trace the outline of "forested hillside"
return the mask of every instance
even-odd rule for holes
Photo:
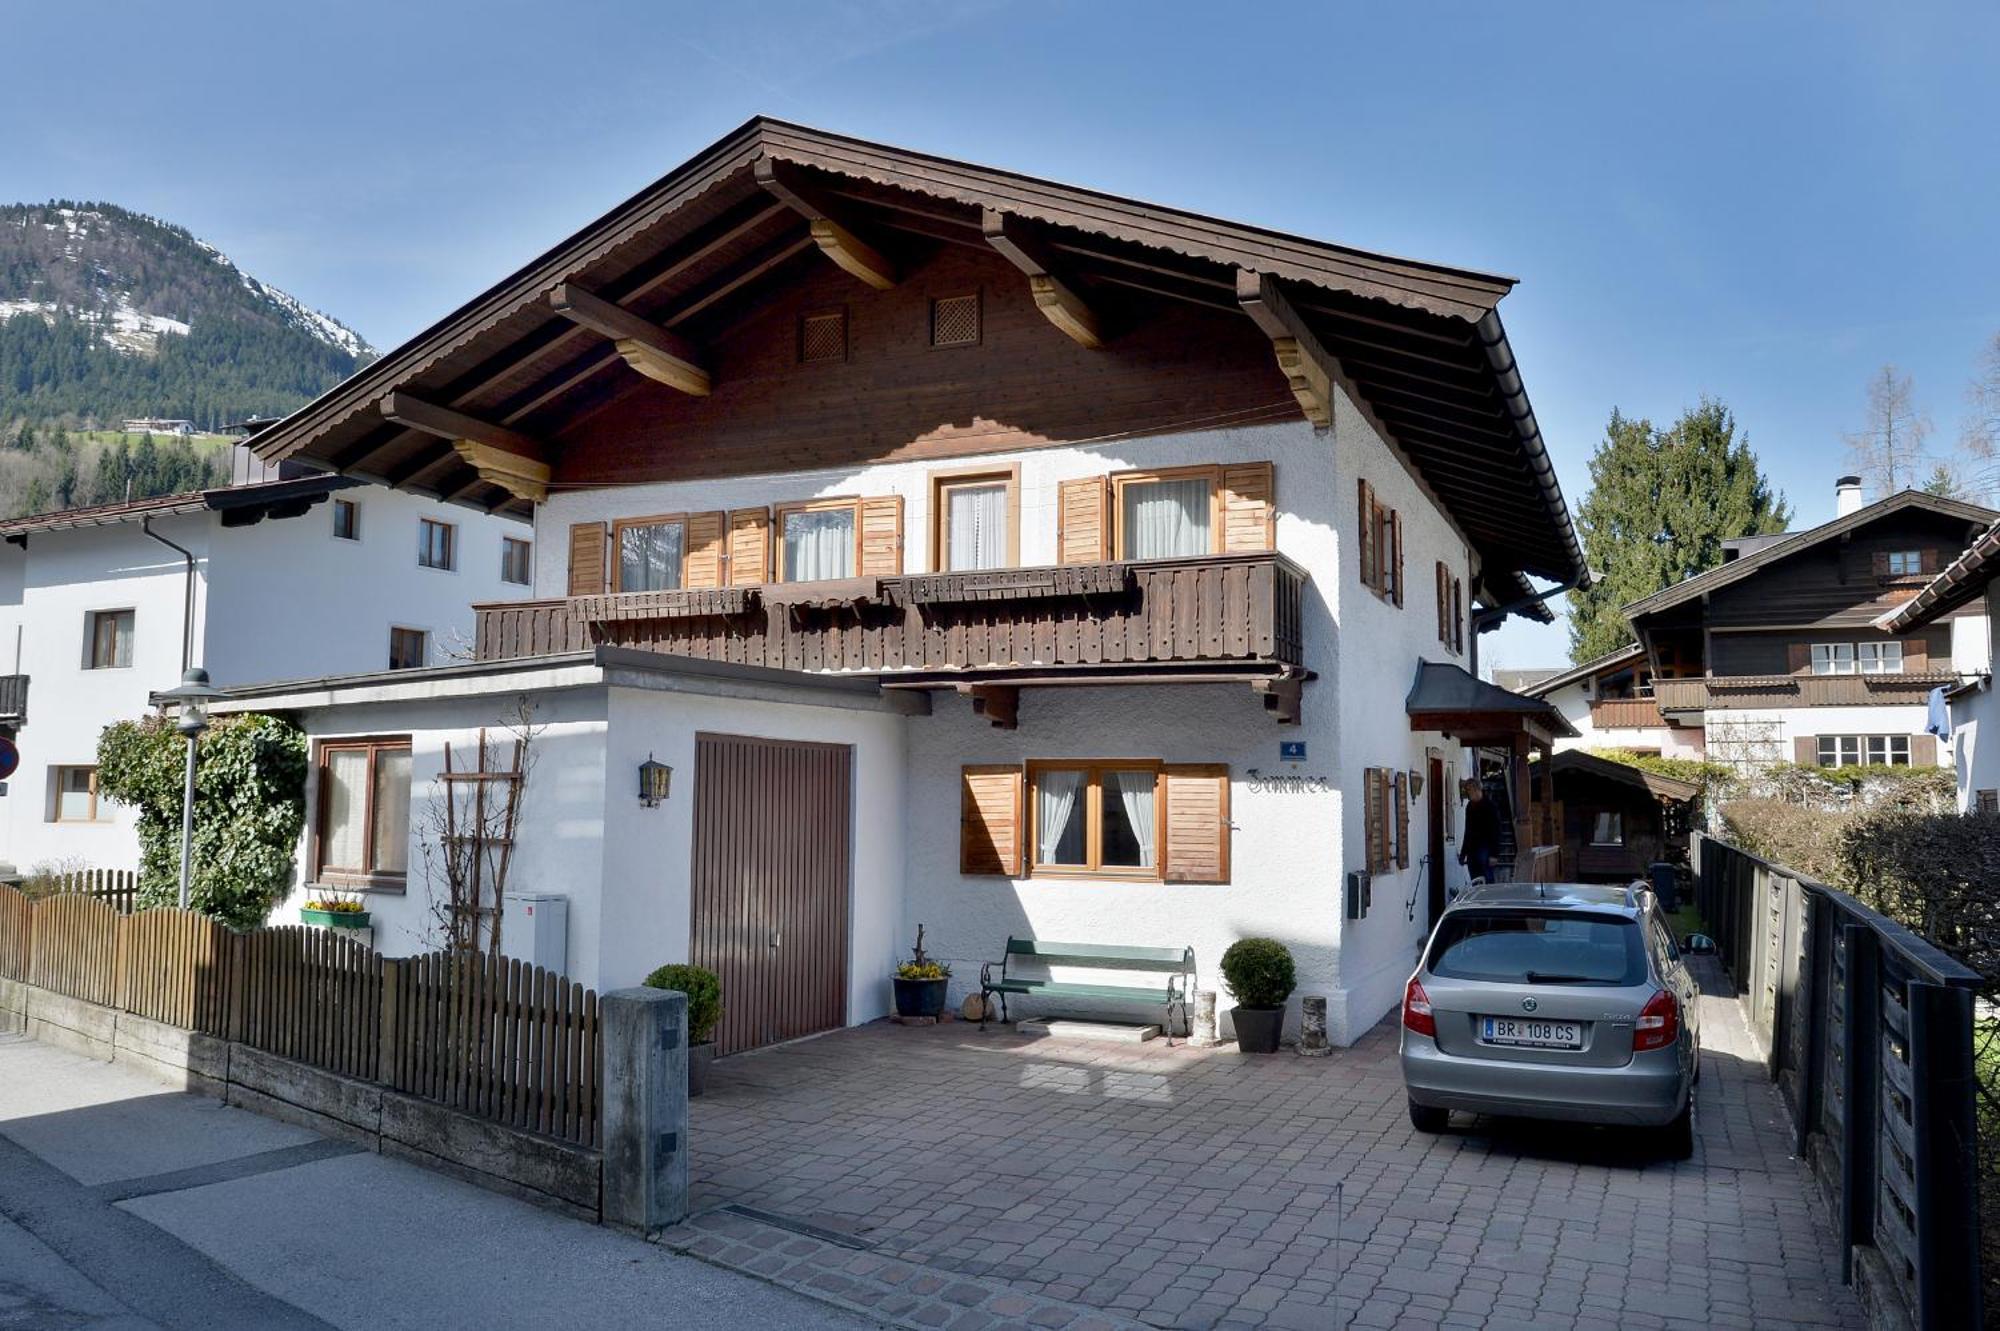
[[[286,414],[371,361],[375,352],[354,331],[244,272],[185,229],[108,204],[60,201],[0,206],[0,516],[190,489],[226,476],[226,451],[217,444],[143,437],[120,429],[131,418],[179,418],[206,432],[249,418]]]

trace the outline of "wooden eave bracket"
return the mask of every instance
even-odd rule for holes
[[[1272,713],[1279,724],[1296,725],[1301,723],[1303,686],[1311,676],[1310,671],[1292,670],[1280,675],[1256,679],[1251,682],[1252,690],[1261,696],[1266,711]]]
[[[798,179],[794,172],[768,157],[759,157],[752,166],[755,182],[807,220],[811,238],[838,266],[876,289],[890,289],[898,281],[894,265],[880,252],[859,237],[840,220],[841,214],[817,189]]]
[[[1031,293],[1038,309],[1059,330],[1083,347],[1096,350],[1103,345],[1100,317],[1053,265],[1044,247],[1019,219],[998,210],[986,208],[982,210],[982,232],[989,245],[1028,276]]]
[[[1011,730],[1018,728],[1019,688],[1014,686],[983,684],[959,684],[956,691],[971,698],[975,714],[987,718],[995,728]]]
[[[700,349],[691,341],[639,315],[574,284],[564,283],[551,290],[548,301],[554,310],[572,322],[611,339],[618,354],[633,369],[651,379],[691,395],[706,396],[712,391],[712,378]]]
[[[381,400],[377,409],[385,420],[449,440],[454,451],[477,472],[482,480],[499,486],[516,498],[537,503],[545,501],[552,472],[544,445],[539,440],[505,427],[395,391]]]
[[[1341,377],[1333,357],[1306,324],[1270,274],[1239,268],[1236,275],[1237,302],[1272,342],[1278,364],[1307,418],[1315,427],[1326,428],[1332,424],[1333,386]]]

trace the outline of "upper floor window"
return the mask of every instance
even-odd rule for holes
[[[520,585],[530,585],[532,581],[532,543],[527,540],[511,537],[503,537],[501,548],[501,577],[504,582]]]
[[[418,559],[420,566],[450,571],[455,568],[456,542],[456,530],[453,524],[426,518],[420,520]]]
[[[1358,483],[1358,565],[1361,582],[1379,597],[1401,607],[1404,597],[1402,524],[1399,513],[1380,503],[1371,485],[1364,480]]]
[[[93,822],[101,820],[96,766],[72,766],[59,766],[54,769],[54,801],[52,811],[52,822]]]
[[[1439,641],[1455,654],[1464,652],[1463,580],[1454,575],[1449,565],[1439,560],[1436,565],[1436,582]]]
[[[410,821],[411,742],[407,737],[322,743],[318,757],[319,793],[315,832],[314,874],[317,880],[400,888],[406,879]]]
[[[1922,550],[1896,550],[1887,552],[1885,558],[1885,567],[1888,576],[1914,576],[1923,574]]]
[[[359,539],[358,524],[358,503],[352,500],[336,498],[332,504],[332,534],[335,538],[352,541]]]
[[[1889,642],[1859,643],[1856,647],[1857,670],[1862,674],[1899,674],[1903,672],[1903,643],[1894,641]]]
[[[781,581],[790,582],[854,578],[858,560],[858,503],[854,499],[813,501],[796,505],[780,505],[777,510]]]
[[[424,630],[401,627],[392,627],[390,633],[389,668],[393,670],[421,668],[427,663],[428,634]]]
[[[1120,474],[1113,477],[1118,522],[1115,558],[1135,560],[1207,555],[1214,551],[1216,485],[1212,468],[1195,471]]]
[[[1816,675],[1850,675],[1856,673],[1855,658],[1855,644],[1848,643],[1812,644],[1811,651],[1812,672]]]
[[[681,587],[686,532],[684,519],[674,517],[621,520],[614,525],[617,553],[615,590],[622,592],[669,590]]]
[[[1018,469],[979,473],[946,473],[933,476],[932,515],[934,535],[933,568],[943,573],[1010,567],[1018,562]]]
[[[135,611],[131,609],[92,611],[86,615],[84,668],[89,669],[129,668],[132,664]]]

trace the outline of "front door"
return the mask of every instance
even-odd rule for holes
[[[723,1016],[715,1035],[720,1056],[834,1028],[845,1024],[851,872],[851,750],[848,746],[709,734],[697,735],[691,880],[693,963],[716,972],[721,982]]]
[[[1428,808],[1428,907],[1427,926],[1434,928],[1446,905],[1446,848],[1445,817],[1448,800],[1455,799],[1457,791],[1446,790],[1446,768],[1442,759],[1433,757],[1429,761],[1427,785],[1429,791]]]

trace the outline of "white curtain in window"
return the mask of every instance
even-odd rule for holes
[[[383,750],[377,752],[374,796],[372,812],[375,863],[370,867],[374,872],[401,873],[406,872],[409,834],[411,753],[407,750]]]
[[[1127,484],[1123,488],[1124,558],[1143,559],[1210,554],[1210,485],[1204,478]]]
[[[1137,844],[1136,865],[1151,868],[1156,862],[1155,776],[1153,772],[1133,771],[1112,771],[1104,774],[1105,797],[1108,802],[1115,797]]]
[[[647,591],[679,588],[681,578],[683,527],[679,522],[623,527],[620,532],[620,557],[619,588],[623,591]]]
[[[129,667],[132,663],[133,635],[135,616],[129,613],[123,613],[113,616],[115,640],[113,651],[114,664],[119,667]]]
[[[82,821],[91,818],[91,774],[89,769],[73,768],[62,771],[59,785],[57,818],[64,821]]]
[[[949,571],[978,570],[1004,567],[1007,560],[1006,522],[1007,508],[1007,487],[1003,484],[953,487],[947,491],[947,567]]]
[[[1085,813],[1079,802],[1084,776],[1081,771],[1044,770],[1037,775],[1037,857],[1040,864],[1079,865],[1086,863],[1084,841]]]
[[[786,581],[807,581],[854,577],[854,512],[850,508],[790,512],[784,518],[784,568]]]
[[[365,814],[367,783],[368,755],[365,750],[342,749],[328,752],[323,776],[329,787],[325,795],[326,825],[323,831],[321,861],[325,867],[352,870],[365,870]]]

